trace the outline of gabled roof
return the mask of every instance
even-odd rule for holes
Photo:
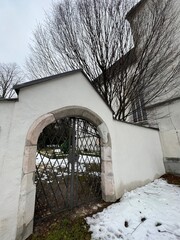
[[[41,83],[42,83],[55,79],[60,78],[74,74],[80,72],[86,77],[89,82],[90,82],[87,76],[82,69],[76,69],[78,70],[74,70],[58,74],[38,79],[23,83],[22,84],[14,85],[13,88],[16,92],[18,94],[21,88],[23,88],[27,87]]]
[[[107,75],[109,75],[111,79],[112,78],[116,75],[120,74],[121,70],[121,68],[125,70],[131,66],[135,63],[136,63],[137,59],[135,51],[135,48],[132,48],[124,55],[118,60],[107,69]],[[101,74],[96,79],[95,78],[93,82],[96,86],[96,83],[101,83],[102,79],[103,79],[103,75]]]
[[[135,48],[130,49],[125,55],[124,55],[111,66],[108,70],[112,71],[118,68],[119,67],[124,66],[122,67],[127,68],[129,67],[135,63],[137,59],[135,51]]]
[[[135,6],[131,8],[131,10],[127,13],[126,18],[128,20],[130,20],[131,17],[144,5],[147,0],[140,0]]]
[[[20,84],[14,85],[13,88],[16,92],[18,95],[21,88],[23,88],[27,87],[41,83],[42,83],[55,79],[60,78],[74,74],[80,72],[83,74],[93,87],[97,92],[96,88],[94,88],[94,86],[82,69],[75,69],[77,70],[73,70],[66,72],[54,75],[53,75],[46,77],[34,80]],[[132,49],[123,56],[112,65],[108,70],[108,71],[112,71],[118,67],[119,67],[126,64],[127,67],[131,65],[136,61],[135,50],[133,47]],[[102,77],[100,76],[102,75],[98,76],[96,80]]]
[[[54,79],[62,78],[66,76],[72,75],[76,73],[82,73],[93,88],[103,101],[109,109],[112,113],[113,112],[112,110],[94,86],[82,69],[77,69],[75,70],[74,70],[58,74],[54,75],[53,75],[39,79],[34,80],[20,84],[16,85],[13,86],[13,89],[17,92],[15,93],[19,94],[20,89],[31,86],[50,81]]]

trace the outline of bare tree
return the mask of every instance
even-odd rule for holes
[[[116,116],[119,117],[121,112],[121,118],[125,119],[132,114],[134,115],[134,121],[141,121],[147,118],[146,111],[146,107],[150,104],[160,101],[167,100],[167,97],[172,98],[176,94],[175,89],[180,87],[178,80],[180,67],[178,59],[180,55],[178,50],[178,42],[176,41],[177,27],[180,23],[178,20],[178,12],[175,10],[173,1],[164,0],[160,1],[154,0],[144,0],[139,3],[139,9],[135,12],[131,11],[127,16],[128,19],[131,25],[134,39],[135,49],[134,48],[136,60],[135,63],[128,68],[122,68],[123,73],[128,76],[125,82],[125,86],[119,88],[122,94],[118,95],[120,97],[119,102],[123,102],[122,106],[124,106],[125,111],[120,109],[116,112]],[[124,83],[123,78],[119,81]]]
[[[128,12],[135,2],[122,0],[75,0],[77,1],[64,0],[64,1],[54,5],[53,12],[46,20],[46,24],[38,27],[34,34],[34,42],[31,46],[31,55],[27,61],[27,67],[32,77],[42,77],[60,72],[78,68],[82,68],[85,72],[105,101],[114,112],[114,118],[119,120],[128,121],[132,120],[131,116],[134,115],[134,121],[138,121],[141,117],[146,118],[145,108],[150,102],[164,94],[164,88],[169,89],[178,71],[178,66],[175,62],[180,54],[174,51],[175,47],[172,37],[175,29],[176,14],[172,15],[172,5],[171,1],[165,0],[159,2],[154,0],[144,1],[146,5],[143,11],[140,11],[133,20]],[[128,22],[126,19],[126,15],[132,27],[133,32],[133,36]],[[173,64],[173,69],[169,66]]]
[[[13,63],[6,64],[2,63],[0,63],[0,98],[11,98],[15,95],[15,91],[13,89],[13,85],[14,85],[21,82],[23,78],[23,76],[22,72],[20,68],[17,64]]]

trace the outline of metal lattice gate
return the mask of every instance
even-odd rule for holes
[[[35,176],[36,192],[35,219],[40,219],[67,209],[71,209],[75,207],[101,198],[101,172],[100,149],[100,138],[97,130],[95,126],[83,119],[77,118],[63,118],[47,126],[39,136],[37,147],[36,164],[36,172]]]

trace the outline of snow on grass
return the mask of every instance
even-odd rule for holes
[[[159,179],[145,186],[124,194],[119,203],[113,204],[102,212],[86,218],[87,223],[90,225],[90,231],[92,231],[92,240],[110,240],[114,239],[135,240],[175,240],[180,239],[180,187],[178,186],[168,184],[165,180]]]
[[[48,171],[53,168],[54,173],[55,172],[58,172],[57,168],[64,168],[63,175],[63,176],[69,174],[64,172],[68,170],[68,169],[71,170],[71,162],[70,164],[67,157],[63,158],[56,158],[54,159],[50,157],[49,158],[44,156],[40,154],[37,154],[36,159],[36,164],[38,165],[42,165],[42,167],[43,169],[46,164],[46,171]],[[100,164],[100,159],[99,157],[84,155],[79,155],[78,157],[78,161],[74,163],[74,171],[77,172],[86,172],[86,164]],[[59,173],[59,176],[61,176],[61,170]],[[99,172],[96,173],[94,172],[97,175],[99,175]],[[38,170],[41,171],[41,169]],[[49,166],[49,170],[48,168]]]

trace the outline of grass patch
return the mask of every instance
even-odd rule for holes
[[[68,218],[66,218],[58,222],[53,224],[50,228],[48,232],[42,235],[38,234],[32,234],[34,235],[30,237],[29,240],[72,240],[90,240],[91,238],[91,233],[87,230],[89,230],[89,227],[83,217],[81,217],[73,220]]]
[[[90,240],[91,238],[91,232],[89,232],[89,226],[86,222],[84,218],[88,216],[91,216],[96,213],[99,212],[104,211],[102,210],[111,204],[107,203],[102,200],[94,202],[93,202],[74,209],[72,211],[68,211],[62,212],[58,214],[45,219],[38,222],[35,221],[34,234],[30,236],[27,240]]]

